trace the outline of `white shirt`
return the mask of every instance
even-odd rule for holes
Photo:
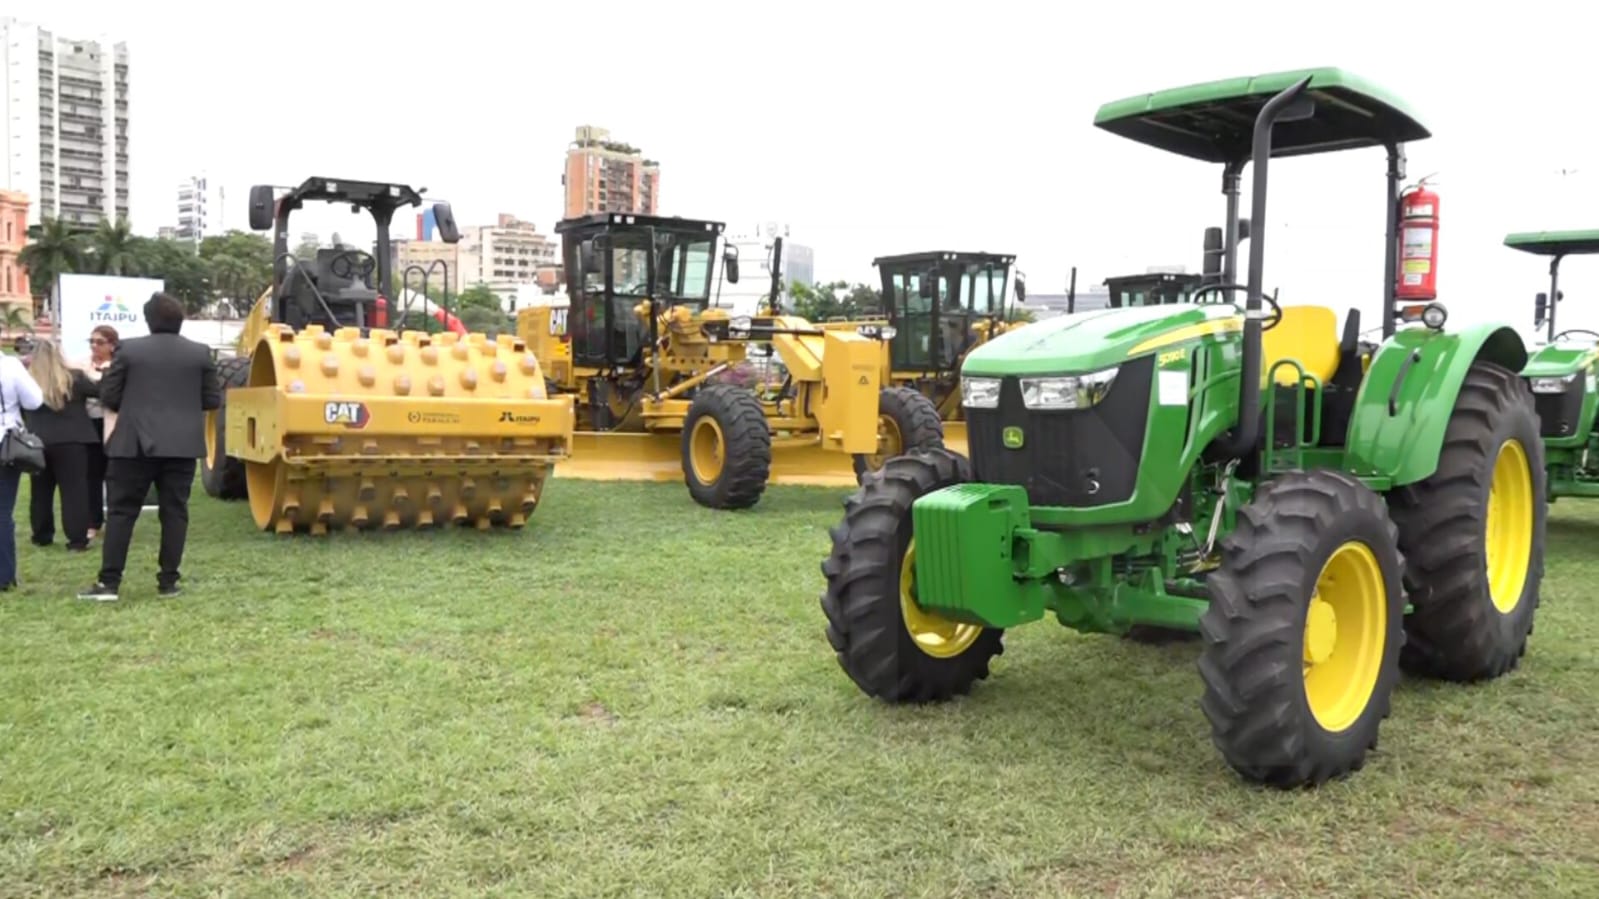
[[[22,411],[38,409],[43,403],[42,391],[18,357],[7,354],[0,354],[0,399],[3,403],[3,408],[0,412],[0,433],[22,425]]]

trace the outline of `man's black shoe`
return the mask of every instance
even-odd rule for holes
[[[175,584],[158,587],[158,595],[163,598],[170,598],[175,597],[181,594],[182,590],[181,586]]]
[[[109,587],[102,583],[97,582],[87,588],[78,592],[77,597],[80,599],[98,601],[115,601],[119,599],[117,588]]]

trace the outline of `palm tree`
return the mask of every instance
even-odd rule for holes
[[[19,255],[19,264],[28,271],[34,297],[44,298],[50,295],[59,274],[77,272],[82,268],[84,260],[83,234],[72,227],[69,223],[58,218],[45,219],[33,233]]]
[[[126,219],[120,218],[114,222],[102,220],[90,240],[95,263],[101,274],[120,276],[137,265],[137,242]]]

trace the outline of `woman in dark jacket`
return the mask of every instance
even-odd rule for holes
[[[44,546],[53,543],[55,526],[53,509],[56,487],[60,489],[63,527],[69,552],[88,549],[89,509],[87,493],[89,486],[89,451],[100,440],[86,407],[86,400],[99,395],[99,385],[83,372],[69,368],[53,341],[42,341],[37,345],[29,369],[43,396],[43,404],[25,413],[26,425],[43,441],[47,470],[32,476],[30,506],[33,544]]]

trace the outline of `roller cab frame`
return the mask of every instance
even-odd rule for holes
[[[913,447],[942,446],[942,430],[930,402],[885,388],[879,372],[880,340],[850,331],[820,329],[802,318],[781,313],[781,240],[772,249],[770,294],[756,316],[736,315],[716,303],[721,278],[736,284],[740,274],[737,248],[723,243],[723,222],[625,213],[598,213],[559,222],[570,299],[566,309],[533,306],[518,313],[518,331],[544,363],[551,392],[575,400],[578,422],[575,464],[562,468],[563,476],[609,479],[682,479],[695,501],[710,508],[739,509],[756,504],[768,483],[851,485],[887,457]],[[760,359],[782,363],[782,383],[748,384],[737,380]]]
[[[1522,373],[1536,399],[1548,470],[1548,495],[1551,502],[1563,496],[1599,497],[1599,427],[1595,427],[1599,403],[1599,332],[1587,329],[1557,330],[1556,313],[1563,294],[1558,285],[1561,264],[1566,256],[1599,254],[1599,230],[1520,232],[1505,236],[1504,245],[1519,251],[1548,258],[1549,290],[1534,297],[1534,329],[1542,329],[1544,339],[1538,344]]]
[[[1201,635],[1202,708],[1221,758],[1245,779],[1281,787],[1318,784],[1361,768],[1401,670],[1459,681],[1492,679],[1514,668],[1526,647],[1542,575],[1544,465],[1532,395],[1520,376],[1528,351],[1513,328],[1497,323],[1446,329],[1445,306],[1399,306],[1394,295],[1404,146],[1431,134],[1402,100],[1346,71],[1322,68],[1224,80],[1136,96],[1101,106],[1094,124],[1108,133],[1221,168],[1225,213],[1213,278],[1181,302],[1127,305],[1052,318],[995,338],[968,353],[960,369],[970,457],[936,449],[891,459],[847,504],[822,568],[827,636],[841,666],[863,692],[893,702],[936,701],[969,692],[1002,651],[1004,631],[1049,616],[1075,630],[1139,637]],[[1369,149],[1385,150],[1381,198],[1372,190],[1373,210],[1385,219],[1382,344],[1363,352],[1356,309],[1338,310],[1281,300],[1264,286],[1269,168],[1300,155]],[[1251,175],[1249,266],[1239,279],[1240,180]]]
[[[237,355],[220,363],[224,405],[209,415],[202,481],[209,495],[224,499],[247,499],[258,527],[281,533],[470,524],[482,529],[523,526],[535,508],[553,464],[568,457],[575,421],[571,399],[547,397],[537,358],[518,337],[390,329],[384,291],[393,284],[388,230],[396,210],[421,205],[423,191],[393,183],[314,177],[280,195],[272,185],[256,185],[250,193],[250,226],[274,233],[273,281],[246,319]],[[287,248],[292,213],[311,201],[341,205],[370,215],[376,228],[376,255],[352,248],[321,249],[314,260],[297,260]],[[449,205],[441,201],[433,206],[439,236],[451,244],[461,238]],[[395,326],[402,327],[407,309],[400,309]]]

